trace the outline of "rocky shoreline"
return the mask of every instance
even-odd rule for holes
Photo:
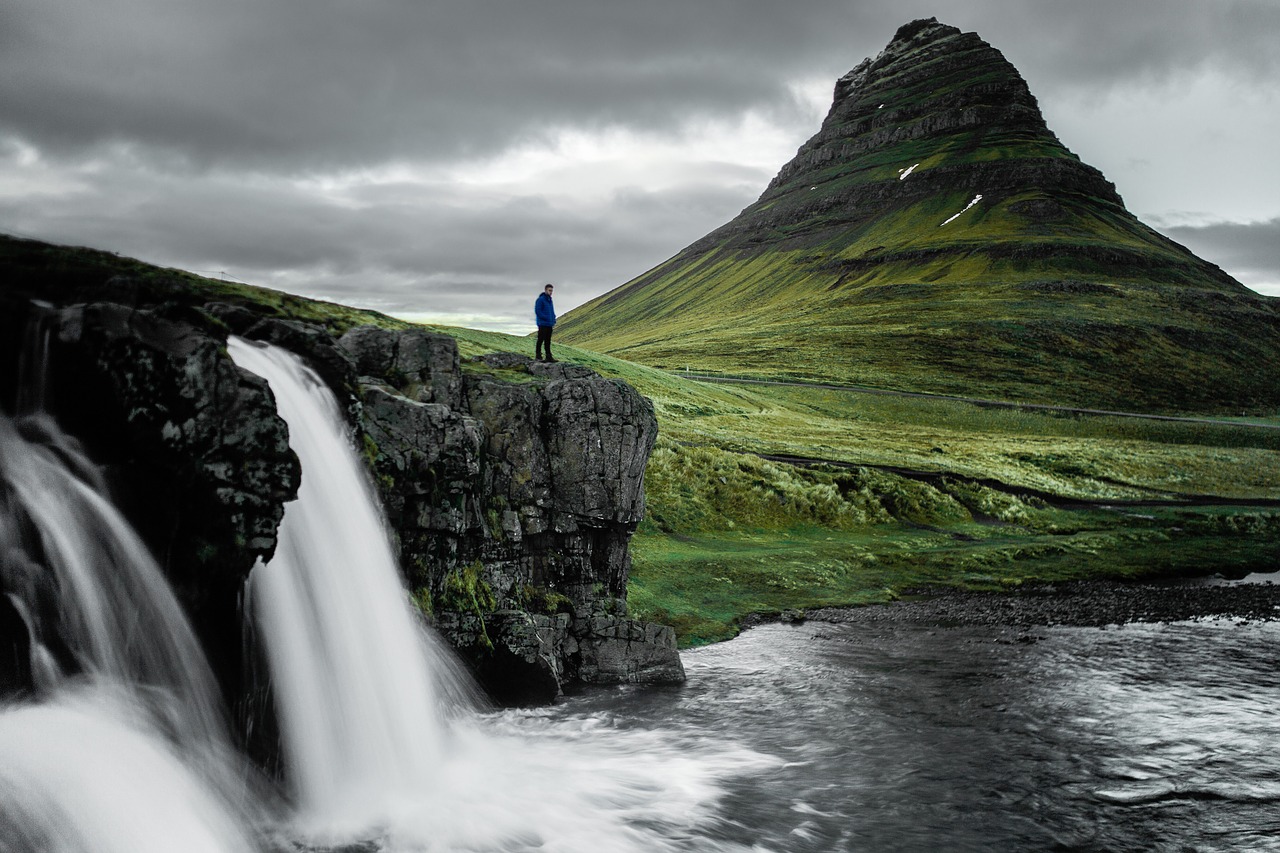
[[[1031,584],[1009,592],[968,591],[934,586],[907,591],[901,600],[886,604],[846,608],[818,608],[744,620],[744,628],[775,621],[813,621],[842,624],[1012,627],[1063,626],[1102,627],[1135,623],[1161,623],[1208,620],[1231,620],[1241,625],[1257,622],[1280,621],[1280,575],[1274,580],[1256,575],[1257,581],[1228,583],[1220,579],[1147,581],[1139,582],[1092,580]]]

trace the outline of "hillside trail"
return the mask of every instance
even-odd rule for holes
[[[1166,415],[1007,401],[973,397],[874,388],[859,386],[787,380],[771,380],[711,375],[674,370],[670,373],[687,379],[726,384],[748,384],[808,388],[839,391],[855,394],[877,395],[952,401],[986,407],[1092,416],[1119,417],[1172,422],[1206,424],[1257,429],[1280,430],[1280,423],[1265,423],[1218,418]]]

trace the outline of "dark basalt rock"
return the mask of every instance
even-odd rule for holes
[[[186,607],[214,667],[230,696],[239,692],[241,631],[238,603],[243,581],[255,561],[273,554],[284,502],[295,497],[300,475],[297,460],[289,448],[285,423],[276,415],[274,399],[264,380],[237,367],[226,355],[222,327],[201,312],[164,305],[141,309],[104,301],[58,308],[28,302],[4,306],[45,340],[45,406],[65,431],[82,439],[91,457],[102,464],[117,504],[147,542]]]
[[[113,496],[157,557],[186,608],[232,703],[242,708],[265,701],[246,685],[238,600],[254,561],[272,556],[284,503],[295,498],[301,473],[266,381],[234,365],[224,348],[228,332],[280,345],[302,356],[334,391],[355,427],[388,516],[406,577],[431,616],[496,698],[511,702],[548,701],[567,683],[683,679],[672,632],[626,619],[627,543],[643,512],[643,470],[657,431],[650,403],[631,389],[575,364],[540,364],[514,354],[489,356],[478,363],[483,372],[464,374],[455,340],[444,335],[358,326],[339,339],[315,324],[272,318],[233,305],[148,302],[157,288],[116,280],[98,290],[99,301],[59,307],[12,294],[1,299],[8,336],[0,347],[6,409],[17,406],[19,363],[27,363],[26,398],[35,383],[45,388],[45,406],[103,468]],[[0,607],[0,685],[7,693],[30,684],[23,619],[12,607]],[[5,583],[37,582],[15,565],[2,572]],[[44,379],[31,366],[30,348],[41,349]],[[129,306],[100,298],[117,290],[130,298]]]
[[[412,330],[396,332],[372,326],[361,326],[347,332],[338,343],[353,359],[360,375],[379,378],[405,388],[411,397],[422,402],[432,402],[457,408],[461,401],[462,374],[456,342],[446,335],[429,333],[423,330]]]
[[[626,583],[630,566],[628,542],[644,512],[643,471],[657,431],[650,402],[623,383],[606,380],[582,365],[542,363],[511,353],[489,354],[474,361],[484,372],[463,374],[452,338],[363,327],[348,332],[339,343],[351,353],[362,376],[362,428],[406,576],[430,603],[437,627],[459,649],[490,692],[501,701],[522,703],[555,697],[566,682],[607,683],[684,680],[673,631],[626,619]],[[452,405],[422,400],[450,399]]]

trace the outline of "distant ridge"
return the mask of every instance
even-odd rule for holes
[[[1001,53],[977,36],[927,18],[904,25],[877,58],[865,60],[836,83],[831,110],[819,130],[780,171],[754,205],[666,262],[566,315],[558,332],[568,342],[655,366],[683,367],[1051,403],[1165,411],[1273,410],[1280,405],[1280,301],[1261,296],[1133,217],[1107,178],[1065,148],[1047,126],[1025,81]]]

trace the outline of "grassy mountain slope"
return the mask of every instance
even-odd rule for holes
[[[1218,269],[1136,220],[1100,172],[1082,163],[1050,133],[1026,84],[1001,54],[974,35],[925,20],[903,28],[883,53],[840,80],[825,124],[743,214],[654,269],[565,316],[558,333],[567,342],[648,364],[1043,402],[1166,411],[1268,409],[1280,401],[1280,389],[1272,379],[1280,363],[1280,301],[1256,295]]]
[[[410,324],[376,312],[298,296],[254,285],[206,278],[183,270],[165,268],[99,249],[58,245],[0,234],[0,299],[17,300],[28,298],[29,293],[56,296],[61,303],[91,302],[100,299],[126,303],[166,303],[175,307],[191,307],[215,301],[242,306],[265,316],[298,319],[318,323],[339,334],[352,326],[371,323],[393,328],[404,328]]]

